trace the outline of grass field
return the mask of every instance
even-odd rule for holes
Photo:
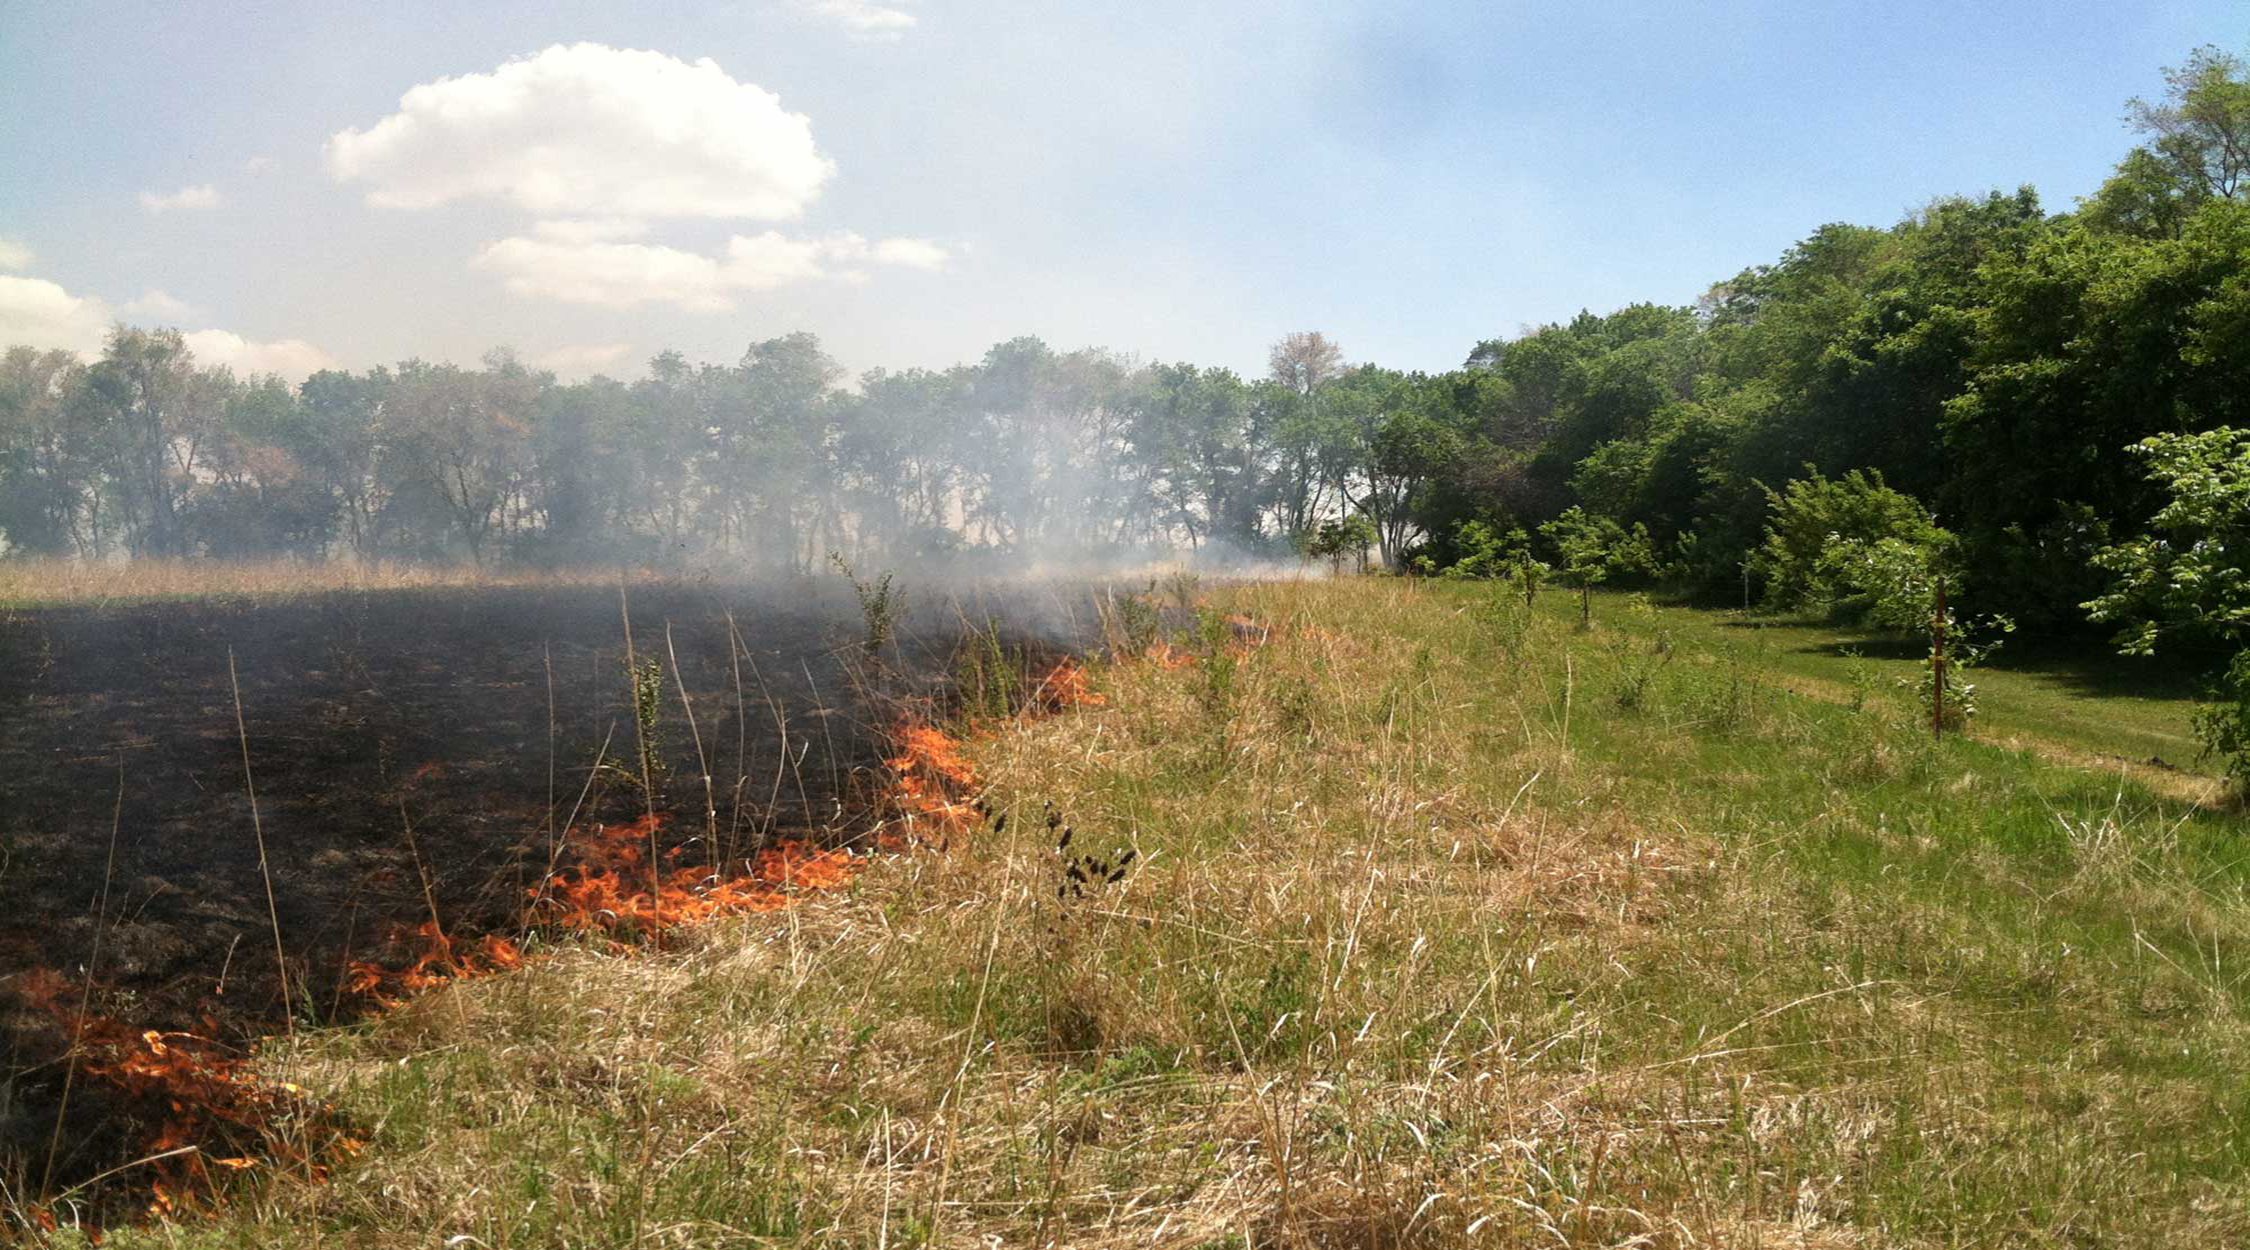
[[[2205,681],[2200,656],[2126,657],[2095,641],[2009,634],[1988,661],[1968,674],[1979,690],[1981,735],[2001,741],[2012,741],[2094,765],[2215,776],[2192,733],[2188,714]],[[1733,657],[1794,682],[1798,690],[1816,697],[1849,701],[1871,686],[1889,692],[1926,663],[1926,642],[1802,620],[1654,604],[1650,611],[1620,617],[1621,595],[1600,595],[1605,618],[1644,630],[1669,631],[1701,653]],[[1560,613],[1568,596],[1550,596],[1549,608]]]
[[[1873,658],[1858,677],[1827,635],[1603,599],[1590,632],[1558,595],[1530,614],[1483,587],[1359,580],[1217,589],[1208,604],[1272,626],[1266,646],[1230,649],[1216,629],[1190,665],[1135,659],[1096,668],[1103,705],[984,727],[967,745],[1003,825],[947,852],[881,859],[850,890],[771,917],[706,926],[661,956],[561,945],[519,972],[439,989],[384,1017],[270,1047],[269,1073],[331,1096],[368,1145],[323,1185],[253,1166],[213,1217],[112,1234],[110,1246],[876,1246],[2221,1246],[2250,1240],[2250,1029],[2244,1029],[2250,874],[2238,811],[2099,757],[2179,754],[2182,701],[2139,699],[2075,674],[1989,669],[1981,728],[1934,746]]]

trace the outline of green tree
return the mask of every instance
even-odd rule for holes
[[[1591,625],[1591,598],[1593,589],[1617,576],[1649,572],[1654,566],[1654,551],[1644,526],[1627,529],[1610,518],[1593,514],[1574,506],[1540,528],[1542,534],[1554,546],[1560,558],[1560,568],[1570,585],[1580,591],[1583,627]]]
[[[2207,749],[2223,757],[2232,778],[2250,785],[2250,570],[2250,432],[2224,427],[2197,433],[2158,435],[2142,441],[2131,449],[2165,493],[2166,503],[2153,517],[2149,533],[2102,549],[2095,562],[2114,579],[2108,591],[2083,605],[2094,620],[2119,626],[2116,643],[2125,654],[2150,654],[2168,637],[2213,642],[2233,650],[2234,657],[2214,684],[2214,703],[2198,716],[2198,729]]]
[[[0,355],[0,554],[58,556],[75,550],[91,555],[78,528],[80,513],[94,484],[98,465],[87,433],[73,418],[80,410],[72,398],[83,383],[83,372],[69,352],[15,347]]]
[[[1858,555],[1905,550],[1947,552],[1954,546],[1954,536],[1936,525],[1928,509],[1912,497],[1889,487],[1878,470],[1854,470],[1834,480],[1809,467],[1805,477],[1787,483],[1781,491],[1766,490],[1770,514],[1762,543],[1752,561],[1752,572],[1764,582],[1764,602],[1770,610],[1854,610],[1863,615],[1870,608],[1868,583],[1841,575],[1853,567],[1850,561],[1839,562],[1841,551]]]

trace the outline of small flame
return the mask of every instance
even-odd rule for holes
[[[305,1133],[302,1127],[321,1118],[296,1086],[261,1079],[247,1060],[209,1037],[189,1032],[136,1029],[118,1018],[79,1010],[73,984],[53,969],[37,967],[17,981],[18,991],[31,1007],[49,1016],[71,1039],[80,1073],[109,1085],[137,1103],[151,1107],[156,1126],[141,1146],[154,1168],[149,1214],[160,1215],[197,1207],[215,1191],[211,1163],[236,1172],[254,1165],[253,1154],[286,1161],[318,1178],[328,1174],[321,1158],[346,1141],[335,1132]],[[214,1152],[212,1144],[250,1145],[250,1151]]]
[[[531,891],[533,921],[583,931],[656,930],[697,923],[725,914],[771,912],[792,905],[803,891],[830,891],[849,883],[861,865],[846,849],[822,850],[802,841],[788,841],[761,852],[729,876],[713,872],[708,866],[682,865],[650,872],[651,841],[667,820],[659,813],[615,826],[596,826],[594,834],[575,843],[576,865],[555,872]]]

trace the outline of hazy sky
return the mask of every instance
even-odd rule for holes
[[[2092,190],[2132,141],[2119,114],[2198,43],[2250,48],[2250,17],[2240,1],[1848,3],[1019,3],[889,0],[603,3],[86,5],[0,0],[0,341],[93,348],[110,319],[181,326],[204,357],[292,373],[421,357],[469,361],[503,343],[571,377],[599,369],[630,376],[658,349],[731,362],[749,341],[809,328],[849,367],[953,364],[1015,334],[1262,372],[1265,345],[1291,329],[1324,329],[1355,359],[1430,370],[1455,366],[1478,339],[1639,299],[1682,302],[1832,220],[1886,225],[1934,196],[2034,184],[2055,209]]]

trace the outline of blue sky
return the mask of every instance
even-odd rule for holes
[[[1355,359],[1430,370],[1454,366],[1478,339],[1640,299],[1681,302],[1832,220],[1886,225],[1934,196],[2034,184],[2055,209],[2092,190],[2132,141],[2119,115],[2198,43],[2250,48],[2250,17],[2238,2],[1902,4],[969,4],[935,0],[688,0],[669,4],[7,5],[0,21],[0,336],[82,347],[108,317],[181,325],[209,358],[292,371],[328,361],[356,367],[413,356],[469,361],[502,343],[571,375],[597,367],[631,376],[658,349],[730,361],[752,340],[809,328],[849,367],[952,364],[1014,334],[1261,371],[1266,344],[1292,329],[1324,329]],[[470,88],[512,100],[504,122],[460,120]],[[471,86],[404,108],[409,88],[466,75]],[[331,139],[404,121],[341,159]],[[631,190],[676,179],[666,198]]]

